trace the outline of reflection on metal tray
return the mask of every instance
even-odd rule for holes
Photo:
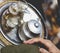
[[[0,30],[3,35],[7,40],[16,45],[20,44],[21,40],[20,41],[19,34],[18,33],[19,27],[25,23],[29,22],[30,20],[35,20],[38,21],[40,23],[40,28],[41,30],[39,35],[40,35],[40,37],[42,37],[42,38],[47,38],[48,35],[47,35],[47,30],[46,30],[46,27],[44,22],[44,20],[40,12],[34,6],[29,3],[28,3],[28,5],[27,5],[23,2],[20,1],[21,3],[24,8],[20,9],[20,10],[18,10],[18,8],[15,8],[13,13],[13,11],[12,8],[11,8],[13,5],[15,5],[14,7],[16,7],[17,5],[15,5],[16,4],[16,2],[10,2],[0,8],[0,12],[2,13],[0,15],[1,18],[0,19],[1,19],[1,30]],[[6,27],[5,25],[7,25],[8,29],[7,31],[6,28],[3,28]],[[20,4],[19,4],[19,8],[21,8]],[[3,17],[6,16],[6,19]],[[5,15],[7,13],[8,16]],[[9,12],[11,13],[9,14]],[[12,19],[11,17],[13,17]],[[20,14],[19,11],[20,11]],[[22,11],[22,14],[21,14]],[[7,23],[7,24],[4,24]],[[12,4],[14,4],[12,5]],[[8,11],[10,11],[8,12]],[[16,16],[16,15],[18,15]],[[21,18],[20,17],[21,16]],[[7,17],[9,17],[7,18]],[[13,19],[13,18],[15,18]],[[10,21],[12,21],[10,22]],[[12,6],[11,5],[12,5]],[[23,9],[23,10],[22,10]],[[21,11],[20,10],[21,10]],[[17,13],[18,12],[18,13]],[[18,14],[19,13],[19,14]],[[9,14],[9,15],[8,14]],[[18,21],[19,20],[19,21]]]

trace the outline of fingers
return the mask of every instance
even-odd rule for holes
[[[39,51],[41,52],[39,53],[50,53],[48,51],[42,48],[41,47]]]
[[[51,48],[53,45],[51,41],[40,38],[34,38],[27,41],[24,41],[25,44],[32,44],[36,42],[39,42],[45,45],[46,46],[48,47],[46,48]]]
[[[49,51],[50,52],[55,53],[59,53],[60,52],[58,48],[50,41],[45,39],[39,38],[35,38],[31,39],[23,42],[26,44],[31,44],[39,42],[43,44],[47,47]],[[41,51],[42,53],[45,52],[47,53],[48,51],[47,51],[43,49],[45,51]],[[41,49],[40,48],[40,50],[41,50]]]
[[[35,38],[31,39],[23,42],[26,44],[32,44],[36,42],[39,42],[39,38]]]

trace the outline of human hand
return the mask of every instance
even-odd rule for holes
[[[60,53],[60,50],[49,40],[44,39],[40,38],[35,38],[31,39],[23,42],[26,44],[31,44],[40,42],[41,43],[45,45],[48,49],[48,52],[46,49],[42,48],[41,48],[38,50],[42,53]]]

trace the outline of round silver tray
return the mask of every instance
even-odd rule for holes
[[[28,3],[27,13],[29,14],[26,14],[25,12],[24,18],[25,16],[24,21],[26,22],[30,20],[30,19],[34,19],[37,20],[35,19],[39,20],[40,19],[41,20],[40,24],[41,22],[43,29],[44,27],[44,38],[48,39],[46,38],[48,38],[48,34],[45,24],[43,17],[41,14],[32,4]],[[13,44],[17,45],[21,43],[20,39],[18,38],[18,34],[15,32],[17,32],[17,28],[14,28],[11,33],[7,34],[3,31],[2,25],[0,23],[0,30],[4,37],[5,38],[10,42]],[[14,2],[11,2],[6,4],[0,8],[0,19],[2,22],[2,16],[5,10],[9,8],[8,7]],[[29,15],[29,19],[28,17]]]

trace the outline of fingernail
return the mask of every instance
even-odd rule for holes
[[[25,43],[26,43],[26,41],[22,42]]]
[[[43,51],[42,47],[41,49],[40,47],[40,51]]]

